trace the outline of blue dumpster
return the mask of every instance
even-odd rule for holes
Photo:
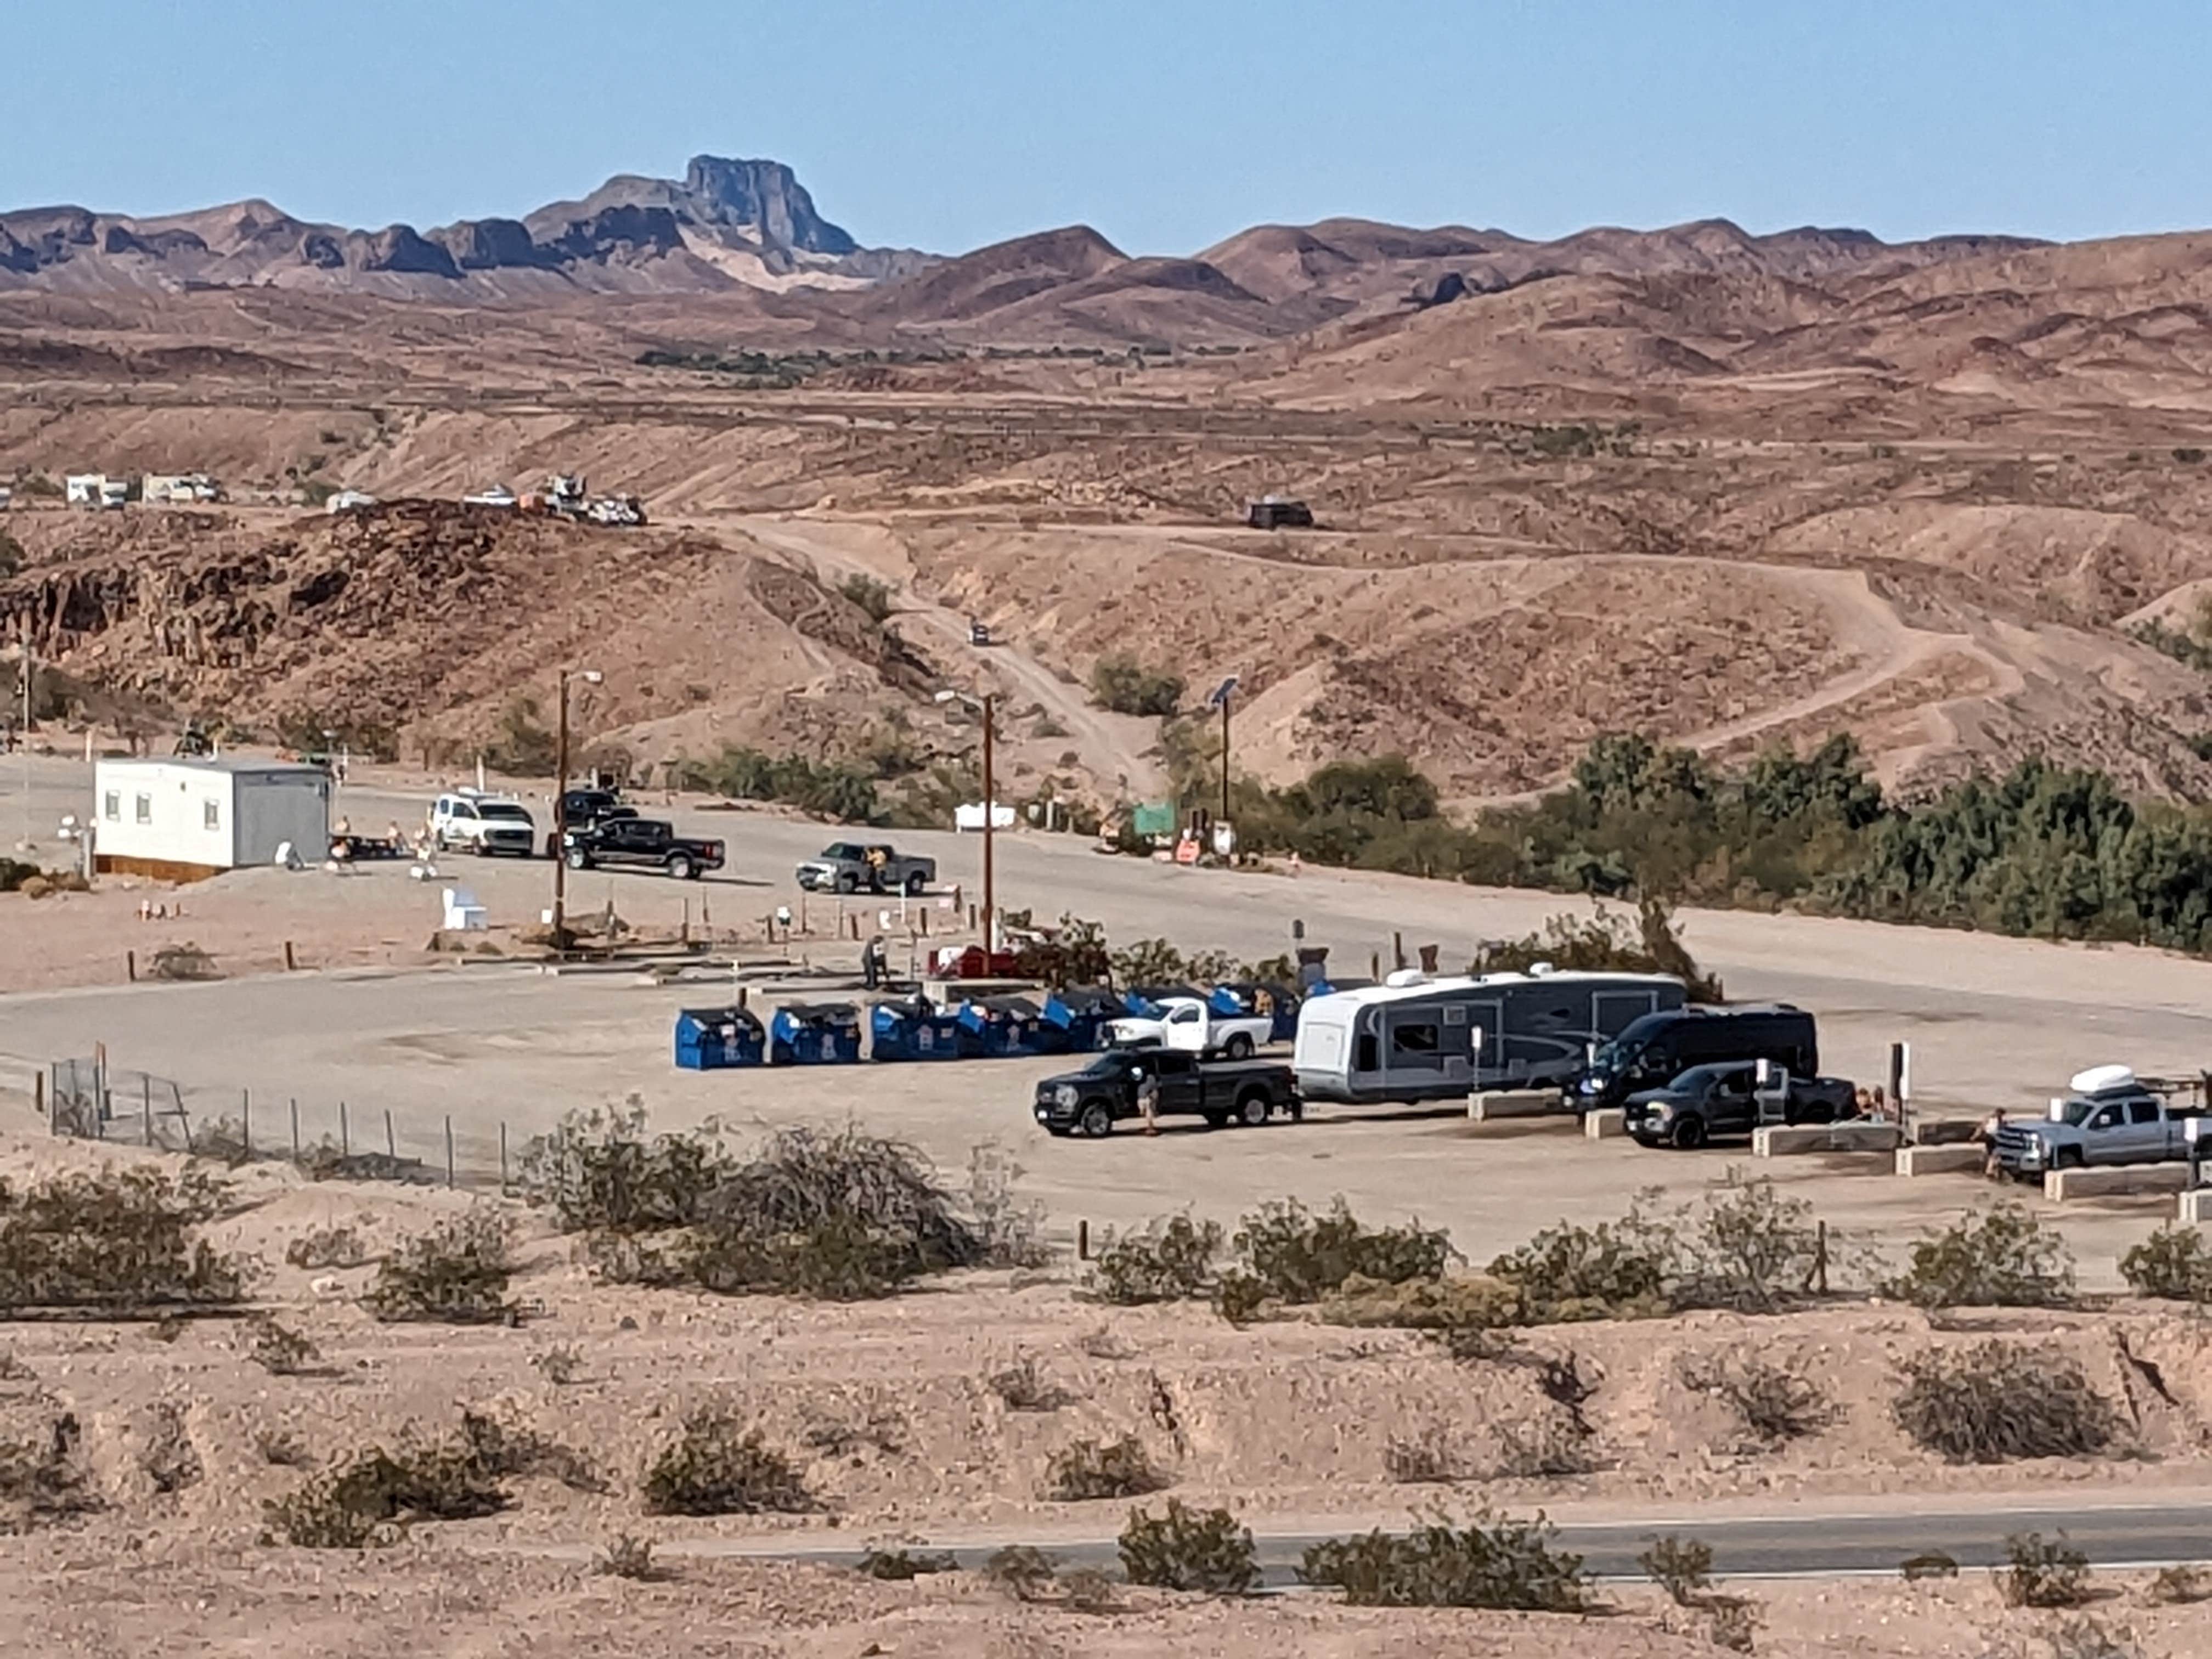
[[[777,1010],[770,1024],[770,1060],[775,1065],[856,1064],[860,1057],[861,1030],[858,1007],[851,1003],[788,1005]]]
[[[1110,989],[1095,987],[1066,988],[1048,996],[1041,1012],[1045,1053],[1086,1052],[1099,1048],[1105,1023],[1129,1012],[1127,1003]]]
[[[1158,1018],[1166,1012],[1162,1005],[1168,998],[1205,1001],[1206,993],[1188,984],[1153,985],[1133,988],[1126,994],[1127,1014],[1145,1018]]]
[[[900,1062],[955,1060],[962,1057],[963,1036],[957,1008],[936,1008],[924,998],[879,1002],[871,1009],[871,1057],[877,1061]]]
[[[1036,1004],[1024,996],[1005,995],[971,1000],[959,1010],[963,1052],[974,1057],[990,1058],[1032,1055],[1048,1051],[1041,1044],[1041,1012]]]
[[[679,1068],[702,1070],[762,1065],[765,1056],[765,1036],[760,1021],[748,1008],[735,1006],[679,1011],[675,1025],[675,1063]]]

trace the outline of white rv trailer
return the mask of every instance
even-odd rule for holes
[[[1431,978],[1414,969],[1394,973],[1384,984],[1326,994],[1306,1000],[1300,1010],[1292,1063],[1301,1091],[1307,1099],[1352,1102],[1414,1102],[1462,1096],[1475,1089],[1550,1086],[1565,1083],[1583,1067],[1590,1045],[1603,1042],[1644,1014],[1683,1006],[1686,991],[1679,980],[1659,975],[1548,970],[1540,964],[1530,972]]]

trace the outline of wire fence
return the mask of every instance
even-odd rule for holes
[[[167,1078],[112,1065],[97,1057],[52,1060],[45,1076],[48,1127],[58,1136],[148,1147],[208,1158],[234,1165],[259,1162],[291,1163],[314,1179],[379,1179],[506,1192],[520,1144],[511,1145],[507,1123],[414,1114],[239,1089],[189,1088]]]

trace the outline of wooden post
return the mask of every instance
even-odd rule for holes
[[[290,1133],[292,1156],[295,1164],[300,1159],[301,1149],[301,1145],[299,1111],[296,1097],[291,1097],[289,1103]]]
[[[150,1096],[150,1078],[142,1073],[142,1120],[143,1144],[150,1147],[154,1143]]]
[[[50,1110],[46,1086],[47,1080],[46,1070],[42,1069],[34,1075],[34,1109],[38,1115],[48,1120],[50,1133],[58,1132],[58,1095],[54,1096],[54,1106]]]
[[[294,945],[291,940],[288,939],[284,942],[283,952],[285,967],[288,972],[295,970],[296,965]]]
[[[385,1127],[386,1131],[387,1157],[396,1161],[396,1141],[392,1115],[390,1109],[384,1109]]]
[[[137,978],[135,950],[126,950],[126,970],[128,981],[135,983]]]
[[[450,1191],[455,1185],[455,1172],[454,1146],[451,1117],[449,1113],[444,1119],[447,1186]]]
[[[1079,1260],[1087,1261],[1090,1258],[1089,1222],[1085,1219],[1079,1219],[1077,1238]]]
[[[241,1146],[246,1158],[251,1159],[252,1149],[251,1123],[251,1098],[250,1089],[241,1089]]]
[[[1401,971],[1407,967],[1401,933],[1393,930],[1393,952],[1394,971]]]
[[[347,1103],[342,1099],[339,1103],[339,1119],[342,1158],[349,1157],[349,1122]]]
[[[503,1119],[499,1123],[499,1134],[501,1188],[503,1194],[507,1191],[509,1184],[508,1139],[507,1126]]]

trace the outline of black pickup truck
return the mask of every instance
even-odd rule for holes
[[[1157,1075],[1160,1085],[1159,1115],[1201,1115],[1210,1127],[1265,1125],[1279,1108],[1293,1118],[1303,1117],[1303,1107],[1291,1066],[1271,1061],[1205,1061],[1185,1051],[1107,1049],[1079,1071],[1045,1079],[1036,1085],[1034,1109],[1036,1121],[1056,1137],[1074,1133],[1091,1138],[1107,1136],[1116,1121],[1139,1116],[1139,1087],[1147,1075]]]
[[[1625,1112],[1625,1131],[1640,1144],[1692,1150],[1713,1138],[1749,1136],[1760,1121],[1756,1062],[1746,1060],[1693,1066],[1682,1072],[1663,1088],[1642,1091],[1629,1096]],[[1831,1123],[1856,1115],[1856,1091],[1849,1081],[1831,1077],[1788,1078],[1778,1120],[1789,1125]]]
[[[696,879],[707,870],[721,868],[726,860],[722,841],[677,836],[666,821],[619,816],[565,832],[562,836],[567,864],[573,870],[586,870],[599,866],[658,869],[676,878]]]

